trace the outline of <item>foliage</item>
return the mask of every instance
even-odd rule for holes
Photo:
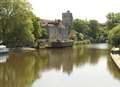
[[[31,17],[30,15],[31,11],[31,7],[29,3],[28,4],[27,0],[5,0],[7,1],[1,0],[0,7],[0,30],[1,38],[0,38],[4,43],[4,44],[12,46],[29,46],[27,45],[31,46],[34,41],[34,37],[32,33],[33,26],[32,23]]]
[[[87,22],[88,21],[86,21],[79,19],[75,19],[73,22],[73,24],[72,29],[78,32],[78,33],[82,33],[83,35],[87,35],[87,33],[89,29]]]
[[[46,29],[42,28],[41,31],[41,37],[39,38],[43,39],[47,39],[48,37],[48,33]]]
[[[70,40],[77,40],[77,32],[75,30],[71,30],[69,36]]]
[[[90,20],[89,22],[89,26],[90,30],[89,35],[92,39],[96,39],[97,35],[97,30],[98,32],[100,25],[99,27],[99,23],[95,20]]]
[[[42,28],[41,21],[41,19],[40,18],[35,16],[35,15],[31,13],[32,14],[32,18],[33,28],[33,33],[35,37],[36,41],[38,39],[44,38],[48,38],[48,34],[46,29]]]
[[[106,28],[102,27],[101,26],[97,32],[96,38],[96,42],[101,43],[99,42],[103,43],[106,42],[108,34],[107,36],[107,33]]]
[[[84,40],[84,35],[81,33],[77,33],[77,40]]]
[[[107,34],[105,29],[107,28],[103,28],[105,27],[101,24],[97,22],[99,21],[93,20],[87,21],[79,19],[75,19],[73,23],[72,29],[76,31],[77,32],[76,35],[78,40],[81,40],[88,39],[92,42],[94,43],[97,42],[105,42],[106,38],[107,38]]]
[[[110,30],[114,27],[120,23],[120,13],[110,13],[106,16],[107,20],[106,24],[108,29],[109,30]]]
[[[115,27],[111,30],[109,32],[109,37],[108,35],[109,41],[112,45],[118,46],[119,44],[120,46],[120,23],[119,25]]]
[[[42,30],[40,23],[40,19],[34,15],[32,16],[33,28],[33,33],[36,39],[39,39],[41,36],[41,28]]]

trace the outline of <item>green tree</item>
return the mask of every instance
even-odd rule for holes
[[[48,33],[46,29],[42,28],[41,21],[42,20],[38,17],[37,17],[33,14],[32,13],[32,17],[33,27],[33,33],[35,37],[36,40],[43,38],[48,38]]]
[[[120,23],[119,25],[115,27],[111,30],[109,32],[109,36],[108,34],[109,41],[112,45],[119,46],[120,44]]]
[[[28,46],[32,45],[34,41],[34,37],[32,33],[33,29],[33,27],[31,17],[30,15],[31,11],[31,6],[28,2],[27,0],[9,0],[3,1],[5,0],[0,0],[0,30],[1,38],[0,38],[4,43],[5,44],[11,46]]]
[[[81,33],[86,37],[89,30],[88,23],[89,22],[79,19],[75,19],[73,22],[73,24],[72,29],[78,32],[79,33]],[[78,36],[78,35],[77,34],[77,36]]]
[[[38,39],[42,36],[41,33],[42,30],[40,22],[40,18],[39,18],[34,15],[32,16],[33,28],[33,33],[35,37],[35,39]]]
[[[90,30],[88,36],[91,38],[92,42],[96,42],[97,36],[99,34],[97,34],[99,30],[100,26],[98,22],[99,21],[94,20],[90,20],[89,22],[89,26]]]
[[[114,27],[118,25],[120,22],[120,13],[112,13],[114,12],[110,13],[106,16],[107,20],[106,24],[108,29],[109,30],[110,30]]]

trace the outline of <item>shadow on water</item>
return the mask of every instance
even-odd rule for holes
[[[86,64],[89,64],[89,66],[93,66],[97,64],[102,56],[105,56],[109,54],[108,49],[97,48],[93,46],[79,46],[71,48],[57,49],[42,49],[38,51],[32,52],[15,52],[10,54],[9,57],[5,63],[0,63],[0,87],[29,87],[37,78],[41,78],[39,76],[42,71],[47,70],[55,69],[56,71],[61,69],[62,67],[63,72],[68,73],[66,74],[71,74],[73,71],[74,66],[78,67],[82,67]],[[118,71],[115,67],[113,63],[108,59],[107,65],[109,70],[114,77],[120,79],[120,75]]]

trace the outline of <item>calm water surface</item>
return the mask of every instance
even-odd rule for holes
[[[120,72],[111,59],[109,55],[109,48],[107,44],[92,44],[94,45],[78,46],[72,48],[58,49],[42,49],[38,52],[14,52],[9,54],[8,56],[4,56],[0,59],[4,59],[4,62],[0,62],[0,87],[120,87]]]

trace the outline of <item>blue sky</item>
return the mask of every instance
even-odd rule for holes
[[[30,0],[30,4],[31,3],[33,8],[33,12],[38,16],[43,19],[61,19],[61,13],[63,12],[67,12],[65,11],[70,10],[73,14],[75,20],[75,18],[86,19],[95,19],[102,23],[106,21],[106,15],[110,12],[120,12],[120,0]]]

